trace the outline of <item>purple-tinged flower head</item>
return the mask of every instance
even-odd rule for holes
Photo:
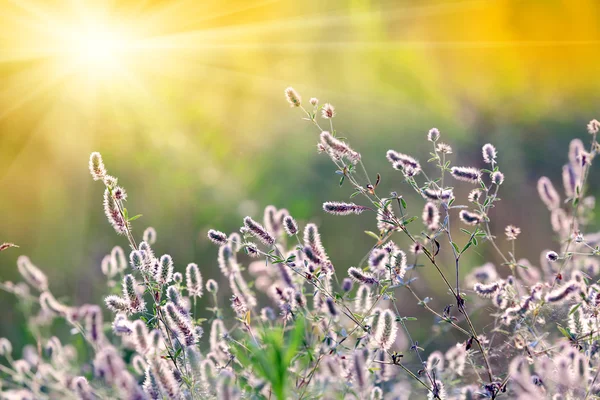
[[[120,246],[116,246],[112,248],[111,254],[112,262],[115,264],[117,272],[123,272],[127,267],[127,262],[125,254],[123,250]]]
[[[66,315],[69,310],[69,308],[62,304],[57,301],[49,291],[45,291],[40,294],[39,299],[40,305],[42,309],[50,313],[63,316]]]
[[[485,144],[482,148],[482,153],[484,162],[488,164],[494,164],[496,160],[497,156],[497,153],[496,149],[492,144],[488,143],[489,144]]]
[[[338,314],[334,300],[330,297],[327,297],[326,300],[327,309],[331,317],[335,318]]]
[[[564,302],[571,299],[578,299],[579,295],[583,290],[581,283],[573,281],[569,281],[564,285],[557,288],[545,296],[545,301],[549,303],[557,303]]]
[[[138,354],[135,354],[131,359],[130,363],[136,375],[141,376],[145,374],[145,371],[147,367],[147,363],[145,359],[145,358]]]
[[[158,269],[155,277],[156,281],[163,285],[169,284],[172,280],[173,274],[173,270],[174,268],[172,258],[170,255],[166,254],[160,257],[158,265]]]
[[[423,223],[429,230],[434,231],[438,229],[439,227],[440,214],[437,206],[432,202],[427,202],[424,207],[422,217]]]
[[[309,103],[314,106],[317,106],[319,102],[318,98],[312,97],[311,99],[310,97]]]
[[[269,205],[264,209],[263,220],[264,229],[269,232],[274,236],[277,236],[280,229],[280,222],[277,216],[277,211],[276,207],[272,205]]]
[[[142,312],[146,309],[144,301],[140,295],[137,290],[137,283],[134,276],[130,274],[124,276],[122,286],[124,299],[128,302],[129,308],[129,312],[133,314]]]
[[[368,262],[369,266],[372,271],[376,271],[384,269],[385,265],[388,255],[386,251],[382,249],[373,249],[369,256]]]
[[[471,183],[478,183],[480,179],[481,175],[480,170],[472,167],[462,167],[456,166],[451,168],[451,174],[455,179]]]
[[[288,236],[293,236],[297,234],[298,232],[298,225],[294,218],[292,216],[288,215],[283,219],[283,224],[285,231]]]
[[[196,340],[196,334],[191,321],[188,316],[181,311],[173,302],[167,302],[165,309],[170,328],[177,333],[179,340],[186,346],[191,346],[195,344]]]
[[[478,203],[481,198],[483,193],[481,189],[474,189],[472,190],[471,190],[468,196],[468,201],[472,203]]]
[[[563,184],[565,192],[565,195],[569,198],[573,198],[577,192],[577,188],[579,184],[579,174],[577,170],[571,164],[567,164],[563,166],[562,173]]]
[[[12,353],[12,345],[10,341],[6,338],[2,337],[1,339],[0,337],[0,356],[4,356],[11,355]]]
[[[158,358],[152,359],[151,370],[152,374],[155,378],[159,388],[160,388],[160,393],[170,399],[179,399],[181,396],[178,382],[168,364],[164,359]]]
[[[380,232],[384,232],[395,228],[395,225],[391,221],[395,218],[394,213],[392,207],[392,201],[386,198],[382,198],[380,203],[381,207],[377,211],[376,219],[377,221],[377,227]]]
[[[581,159],[582,153],[585,153],[585,147],[582,141],[576,138],[571,141],[569,145],[569,151],[568,156],[571,164],[576,167],[581,167]]]
[[[549,178],[544,176],[538,180],[537,187],[538,193],[541,199],[546,205],[549,210],[557,209],[560,205],[560,198],[552,183]]]
[[[452,154],[452,147],[449,145],[445,143],[438,143],[436,147],[437,152],[439,152],[443,154]]]
[[[396,339],[397,330],[397,326],[395,322],[396,318],[395,314],[390,310],[386,309],[380,315],[376,329],[374,338],[380,349],[384,350],[388,350],[392,346]]]
[[[85,315],[86,332],[88,336],[88,339],[97,344],[103,340],[103,318],[101,310],[99,306],[95,305],[86,306],[84,311]]]
[[[432,391],[428,392],[427,397],[428,400],[440,399],[445,400],[448,398],[446,390],[444,385],[442,381],[436,380],[435,379]]]
[[[480,296],[486,298],[491,298],[495,293],[499,291],[501,287],[500,282],[493,282],[489,284],[478,283],[474,284],[473,288],[476,293]]]
[[[216,294],[218,291],[218,284],[215,280],[211,279],[209,279],[206,283],[206,290],[210,293]]]
[[[347,293],[351,291],[353,287],[353,281],[349,278],[344,278],[342,284],[342,290]]]
[[[144,256],[142,252],[138,250],[133,250],[130,254],[130,264],[133,270],[140,270],[142,271],[145,270],[146,265],[144,260]]]
[[[230,286],[234,294],[241,298],[251,307],[257,306],[257,301],[244,278],[240,273],[236,273],[230,277]]]
[[[20,274],[28,284],[39,291],[44,291],[48,289],[48,280],[45,274],[38,268],[33,264],[27,256],[20,256],[17,260],[17,264],[18,270]]]
[[[120,186],[117,186],[113,188],[113,195],[114,199],[121,201],[125,201],[127,198],[127,194],[124,188]]]
[[[112,346],[108,345],[102,347],[96,354],[93,362],[95,375],[104,379],[105,382],[110,385],[114,384],[126,370],[126,365],[116,349]]]
[[[89,169],[94,181],[102,180],[107,172],[103,162],[101,154],[98,152],[92,152],[90,156],[89,165]]]
[[[111,189],[117,186],[118,182],[118,180],[116,177],[109,175],[105,175],[103,179],[103,183],[104,183],[106,187],[111,188]]]
[[[499,186],[504,182],[504,175],[503,173],[499,171],[496,171],[491,174],[491,181],[495,184]]]
[[[109,222],[113,227],[118,234],[125,234],[129,228],[129,224],[124,219],[122,215],[117,202],[108,189],[106,189],[104,193],[104,200],[103,202],[105,214]]]
[[[329,103],[325,103],[322,108],[322,118],[326,119],[330,119],[334,118],[336,114],[334,106]]]
[[[352,214],[360,215],[363,212],[369,208],[363,206],[352,203],[334,202],[324,202],[323,205],[323,209],[324,211],[333,215],[337,215],[344,216]]]
[[[428,141],[432,142],[436,142],[440,137],[440,133],[438,129],[437,128],[433,128],[429,130],[427,136]]]
[[[555,262],[559,260],[559,255],[554,251],[548,251],[546,254],[546,259],[551,262]]]
[[[222,232],[212,229],[210,229],[207,235],[210,240],[214,243],[218,245],[223,245],[227,244],[228,240],[228,238],[226,234]]]
[[[128,336],[132,334],[132,325],[127,318],[126,314],[122,313],[118,313],[113,321],[112,326],[113,333],[118,336]]]
[[[132,338],[136,349],[139,354],[144,355],[148,352],[152,350],[149,340],[149,333],[146,324],[141,320],[137,320],[133,322],[133,334]]]
[[[244,242],[242,246],[245,250],[246,254],[253,258],[258,258],[262,255],[258,247],[255,243],[247,242],[245,244]]]
[[[143,235],[143,241],[146,242],[151,245],[155,244],[157,239],[157,234],[156,230],[152,227],[149,227],[144,230]]]
[[[219,267],[223,275],[227,277],[233,273],[237,272],[239,269],[236,258],[235,254],[232,249],[230,244],[219,247],[218,259],[217,259]]]
[[[378,280],[374,278],[371,274],[366,273],[359,269],[355,267],[350,267],[348,270],[349,277],[359,284],[373,285],[378,284]]]
[[[324,150],[325,150],[335,159],[340,159],[345,157],[354,164],[356,164],[360,161],[361,157],[360,153],[355,151],[347,144],[331,135],[331,133],[327,131],[323,131],[320,136],[320,144]]]
[[[390,259],[390,263],[392,268],[392,272],[393,276],[390,276],[391,281],[397,278],[403,279],[407,269],[407,258],[405,252],[401,250],[395,250]]]
[[[89,384],[86,378],[82,376],[77,376],[71,381],[70,388],[76,393],[77,397],[81,400],[92,400],[96,397],[93,394]]]
[[[305,247],[310,247],[315,255],[319,259],[323,262],[328,262],[329,260],[326,252],[321,240],[321,238],[316,225],[312,223],[310,223],[305,226],[303,239]],[[306,255],[306,248],[305,253]]]
[[[600,130],[600,122],[595,119],[592,119],[587,125],[587,130],[589,134],[597,134]]]
[[[181,284],[183,281],[183,276],[181,272],[174,272],[173,275],[173,281],[178,284]]]
[[[124,312],[129,312],[129,305],[128,301],[117,295],[110,295],[105,298],[105,303],[108,309],[115,313]]]
[[[297,107],[301,106],[301,99],[300,95],[296,92],[296,90],[291,87],[289,87],[285,89],[285,95],[287,100],[291,107]]]
[[[233,295],[231,298],[231,307],[232,309],[236,314],[238,318],[244,318],[248,311],[248,306],[244,299],[243,298],[239,296]]]
[[[421,171],[421,167],[418,161],[412,157],[408,155],[394,151],[395,150],[389,150],[386,154],[386,158],[390,161],[395,169],[399,170],[403,170],[406,172],[410,172],[412,176],[416,175]]]
[[[505,234],[507,238],[508,241],[516,240],[520,233],[521,233],[521,229],[512,225],[508,225],[505,229]]]
[[[162,396],[156,377],[152,371],[150,364],[146,369],[145,374],[145,378],[143,384],[143,388],[144,392],[148,395],[150,399],[155,400],[161,400]]]
[[[261,225],[248,216],[244,218],[244,226],[248,229],[250,234],[258,239],[266,245],[271,246],[275,243],[275,238]]]
[[[424,249],[423,245],[419,242],[414,242],[410,247],[410,252],[416,255],[423,254],[424,251],[422,250]]]
[[[308,260],[312,263],[316,265],[322,265],[324,264],[324,260],[320,258],[320,256],[316,253],[312,247],[306,246],[304,248],[304,254]]]
[[[361,393],[366,391],[368,384],[367,370],[365,364],[365,357],[363,351],[359,350],[354,350],[353,357],[353,372],[352,370],[353,381],[356,385],[357,391]],[[360,399],[362,396],[359,396]]]
[[[468,225],[475,225],[479,224],[482,220],[482,216],[478,213],[472,212],[465,210],[461,210],[459,214],[459,217],[462,222]]]
[[[188,292],[191,297],[202,297],[203,291],[203,279],[199,269],[198,265],[194,263],[189,263],[186,268],[186,285]]]
[[[425,199],[440,201],[444,202],[448,202],[454,198],[454,195],[452,189],[447,189],[441,190],[428,188],[421,191]]]
[[[186,306],[186,302],[184,298],[183,298],[179,289],[176,285],[172,285],[167,288],[166,292],[167,298],[181,310],[186,312],[187,314]]]

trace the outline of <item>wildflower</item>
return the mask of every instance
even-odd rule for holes
[[[438,143],[436,147],[437,152],[439,152],[443,154],[452,154],[452,149],[450,145],[443,143]]]
[[[261,225],[249,217],[244,217],[244,225],[249,231],[249,233],[258,239],[266,245],[273,245],[275,242],[275,238]]]
[[[357,205],[353,203],[333,202],[324,202],[323,205],[323,210],[331,214],[336,215],[344,216],[349,215],[354,213],[358,215],[369,208],[363,206]]]
[[[317,258],[323,262],[327,262],[328,258],[320,237],[317,226],[311,223],[305,226],[304,233],[304,242],[305,246],[310,248]]]
[[[290,104],[291,107],[299,107],[301,104],[301,98],[299,94],[291,87],[289,87],[285,89],[285,95],[287,100]]]
[[[211,293],[216,294],[218,291],[218,284],[215,280],[211,279],[209,279],[206,283],[206,288],[209,293]]]
[[[427,202],[424,207],[422,217],[424,225],[430,230],[433,231],[438,229],[440,216],[438,208],[435,204],[431,202]]]
[[[170,399],[179,399],[180,397],[179,383],[176,380],[173,374],[166,361],[160,358],[156,358],[152,361],[151,368],[152,376],[155,378],[157,385],[160,389],[160,392],[167,396]]]
[[[145,303],[141,296],[137,293],[137,283],[133,275],[129,274],[124,276],[123,281],[123,296],[129,304],[129,313],[139,313],[145,311]]]
[[[407,265],[406,254],[401,250],[396,250],[390,258],[390,263],[392,268],[391,273],[393,274],[390,279],[398,278],[402,279],[405,274],[407,269]]]
[[[507,238],[507,240],[516,240],[516,239],[521,232],[521,229],[512,225],[508,225],[505,229],[505,234]]]
[[[444,202],[447,202],[454,198],[453,191],[450,189],[439,190],[428,188],[423,190],[422,189],[422,193],[425,198],[432,200],[440,200]]]
[[[581,159],[582,153],[585,153],[585,147],[583,143],[580,139],[573,139],[569,145],[569,151],[568,155],[570,163],[575,166],[581,166]]]
[[[331,316],[335,318],[337,315],[338,314],[336,309],[334,300],[330,297],[327,297],[326,302],[327,308]]]
[[[581,291],[581,284],[576,282],[571,282],[562,286],[547,294],[544,301],[551,303],[565,301],[571,298],[575,298]]]
[[[349,275],[355,282],[364,284],[369,285],[373,285],[378,283],[377,279],[376,279],[372,276],[369,274],[362,271],[355,267],[351,267],[347,270]]]
[[[396,316],[391,310],[387,309],[382,312],[379,318],[377,326],[375,333],[375,340],[376,342],[382,350],[389,350],[389,349],[395,341],[397,332],[397,326],[395,323]]]
[[[180,340],[187,346],[191,346],[195,344],[196,340],[196,335],[191,322],[187,316],[172,302],[168,302],[165,306],[166,313],[170,328],[177,332]]]
[[[151,245],[155,244],[157,236],[156,230],[153,227],[149,227],[144,230],[143,235],[143,241],[148,243]]]
[[[94,181],[102,180],[105,176],[107,172],[103,162],[101,154],[98,152],[93,152],[90,156],[89,165],[89,169]]]
[[[361,284],[357,290],[356,296],[354,304],[355,304],[355,311],[359,313],[364,312],[368,312],[372,306],[371,295],[370,291],[369,286],[365,285],[366,284]]]
[[[497,152],[495,147],[491,144],[487,143],[489,144],[485,144],[482,148],[482,153],[484,162],[488,164],[493,164],[495,161],[497,156]]]
[[[465,182],[476,183],[479,181],[481,173],[478,169],[471,167],[451,167],[451,174],[455,179],[465,181]]]
[[[388,255],[386,251],[382,249],[374,249],[369,256],[369,265],[373,271],[377,271],[383,267]]]
[[[574,167],[570,163],[563,166],[562,175],[565,194],[568,198],[574,197],[577,191],[578,182],[579,178],[578,174]]]
[[[310,98],[309,103],[314,106],[317,106],[319,102],[319,100],[317,98],[313,97],[314,98]]]
[[[366,369],[365,364],[364,353],[359,350],[355,350],[353,357],[353,373],[354,381],[358,389],[360,393],[366,390],[367,382]]]
[[[157,271],[155,271],[155,277],[156,281],[163,285],[170,283],[172,281],[173,271],[173,262],[171,256],[167,254],[160,257]]]
[[[74,378],[71,382],[71,388],[77,395],[79,399],[84,400],[91,400],[95,397],[92,392],[92,391],[86,378],[82,376],[79,376]]]
[[[220,246],[218,256],[218,264],[221,271],[223,275],[228,276],[238,270],[238,265],[236,261],[235,255],[232,250],[231,246],[229,245]]]
[[[478,189],[474,189],[472,190],[471,190],[468,196],[468,201],[474,203],[478,203],[481,198],[482,194],[483,194],[482,190]]]
[[[145,268],[144,256],[143,256],[142,252],[138,250],[135,250],[130,253],[130,261],[131,267],[135,270],[144,270]]]
[[[260,257],[261,255],[260,251],[256,244],[249,242],[243,244],[243,246],[247,254],[251,257]]]
[[[127,194],[124,188],[118,186],[113,189],[113,196],[116,200],[123,201],[127,199]]]
[[[212,229],[211,228],[208,232],[208,238],[214,243],[218,245],[225,245],[227,242],[228,238],[226,234],[222,232]]]
[[[555,262],[559,259],[559,255],[556,252],[552,251],[548,251],[546,254],[546,259],[551,262]]]
[[[174,272],[173,275],[173,281],[179,284],[181,284],[183,280],[183,276],[181,272]]]
[[[334,106],[333,106],[329,103],[327,103],[323,105],[322,110],[322,117],[325,119],[332,119],[336,114]]]
[[[360,161],[361,157],[360,153],[357,152],[352,149],[344,142],[332,136],[330,132],[323,131],[320,136],[320,143],[322,147],[326,150],[336,159],[340,159],[345,156],[348,160],[354,164],[356,164]]]
[[[295,220],[292,216],[288,215],[284,218],[283,223],[284,229],[287,235],[289,236],[293,236],[297,234],[298,232],[298,226]]]
[[[440,137],[440,133],[438,129],[437,128],[433,128],[429,130],[427,136],[428,141],[432,142],[436,142],[439,138]]]
[[[410,250],[412,254],[418,255],[423,253],[423,248],[424,248],[422,244],[418,242],[415,242],[411,245]]]
[[[112,324],[113,333],[118,336],[127,336],[131,335],[132,331],[131,324],[127,319],[126,315],[122,313],[117,313]]]
[[[595,119],[592,119],[587,125],[587,129],[588,133],[593,134],[597,134],[600,130],[600,122]]]
[[[39,298],[40,306],[44,309],[58,315],[64,315],[68,309],[63,304],[59,303],[49,291],[45,291],[40,294]]]
[[[472,212],[465,210],[461,210],[459,214],[459,218],[460,218],[462,222],[468,225],[475,225],[479,224],[482,220],[482,216],[480,214]]]
[[[353,281],[349,278],[344,278],[342,284],[342,290],[347,293],[351,291],[353,286]]]
[[[193,263],[189,263],[186,268],[186,285],[189,295],[193,297],[202,297],[203,291],[203,280],[197,264]]]
[[[493,183],[499,186],[500,185],[504,182],[504,175],[502,172],[498,171],[491,173],[491,179]]]
[[[399,170],[402,169],[406,170],[407,169],[411,171],[416,175],[421,171],[421,167],[418,161],[412,157],[408,155],[394,151],[395,150],[387,150],[386,157],[392,164],[394,168]]]
[[[552,210],[558,208],[560,204],[560,198],[553,185],[549,178],[545,177],[541,177],[538,181],[537,188],[539,195],[541,199],[546,205],[548,209]]]
[[[133,322],[133,338],[135,345],[137,351],[142,355],[146,354],[150,350],[149,335],[148,330],[145,323],[141,320],[137,320]]]
[[[108,188],[104,191],[104,202],[103,202],[105,214],[109,222],[113,227],[118,234],[125,234],[129,227],[128,222],[125,221],[122,215],[118,204],[114,197],[111,194]]]
[[[112,311],[116,313],[119,312],[124,312],[128,311],[129,307],[129,303],[124,299],[117,295],[110,295],[105,298],[105,303],[107,307],[108,308]]]
[[[88,338],[94,343],[98,343],[102,341],[103,335],[102,327],[103,321],[102,313],[99,306],[93,305],[91,306],[87,306],[85,310],[84,309],[85,314],[86,330],[88,334]]]
[[[476,293],[482,297],[490,298],[500,289],[500,285],[499,282],[495,282],[488,284],[476,283],[473,288],[473,289]]]
[[[29,285],[40,291],[44,291],[48,289],[48,280],[45,274],[38,268],[33,264],[27,256],[20,256],[17,260],[17,264],[18,270],[21,275]]]

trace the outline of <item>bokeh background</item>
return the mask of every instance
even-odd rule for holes
[[[288,209],[298,220],[318,222],[331,258],[341,272],[358,262],[373,243],[362,231],[376,229],[370,216],[340,218],[323,214],[322,201],[347,199],[351,188],[340,187],[329,159],[316,153],[317,131],[284,101],[283,89],[292,84],[306,100],[313,96],[336,106],[335,126],[360,151],[371,174],[382,173],[381,194],[394,190],[406,195],[410,213],[420,214],[422,207],[383,156],[390,147],[426,161],[429,149],[425,136],[429,127],[439,127],[444,141],[452,145],[459,165],[481,165],[480,148],[486,141],[496,144],[506,181],[501,192],[502,206],[493,210],[493,229],[500,235],[508,223],[522,227],[517,253],[537,264],[540,252],[553,245],[548,214],[537,197],[534,183],[545,174],[558,185],[568,143],[574,137],[586,138],[585,124],[600,115],[600,4],[595,0],[328,1],[64,0],[0,0],[0,241],[12,241],[21,247],[0,253],[0,280],[17,280],[16,258],[25,253],[48,274],[52,291],[76,304],[100,301],[105,289],[99,261],[115,245],[127,246],[125,238],[116,236],[102,213],[102,185],[91,180],[86,164],[91,151],[101,151],[108,169],[127,190],[130,214],[144,214],[133,224],[138,237],[147,225],[158,230],[157,253],[171,253],[180,272],[189,261],[200,264],[205,279],[219,277],[215,247],[204,238],[208,228],[237,231],[245,214],[260,217],[266,204]],[[18,342],[28,340],[22,319],[9,294],[0,293],[0,334]],[[420,317],[412,326],[423,343],[432,323],[405,293],[399,293],[406,315]],[[441,285],[426,269],[419,284],[441,307],[450,301]],[[464,273],[488,259],[499,262],[489,247],[479,246],[464,262]],[[597,191],[598,176],[591,175],[592,191]],[[458,185],[463,196],[468,187]]]

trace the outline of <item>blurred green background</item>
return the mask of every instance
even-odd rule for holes
[[[292,84],[306,101],[313,96],[336,106],[335,128],[359,150],[371,174],[382,173],[381,195],[393,190],[407,196],[409,212],[420,215],[422,207],[383,156],[389,148],[408,153],[424,161],[428,158],[427,129],[439,127],[443,140],[453,146],[458,165],[481,165],[480,146],[487,142],[495,143],[506,180],[501,192],[502,206],[493,211],[493,228],[500,236],[507,223],[522,227],[517,254],[537,264],[540,252],[553,245],[548,213],[536,196],[535,184],[540,175],[548,175],[558,187],[569,140],[576,136],[586,140],[585,124],[599,116],[600,4],[595,0],[352,1],[144,1],[0,0],[0,239],[21,245],[0,254],[0,280],[17,280],[16,258],[25,253],[48,274],[53,293],[71,298],[74,305],[100,300],[105,290],[99,261],[116,244],[126,247],[126,238],[116,236],[102,213],[102,185],[91,180],[86,164],[91,151],[101,151],[108,169],[128,191],[130,214],[144,214],[133,226],[139,237],[147,225],[158,230],[157,253],[171,253],[180,272],[189,261],[200,264],[205,279],[219,277],[215,247],[204,238],[210,226],[227,232],[239,229],[243,215],[261,216],[266,204],[288,209],[300,221],[312,220],[321,226],[324,242],[339,272],[358,262],[373,243],[362,231],[376,229],[370,216],[340,218],[323,214],[322,201],[347,199],[351,188],[338,186],[330,160],[316,153],[317,131],[284,101],[283,89]],[[0,335],[14,340],[22,335],[22,319],[12,307],[13,296],[0,292]],[[425,270],[421,287],[432,288],[438,308],[450,301],[441,285]],[[479,247],[465,261],[465,268],[498,259],[489,247]],[[412,299],[400,293],[406,315],[422,315]],[[424,314],[415,329],[424,336],[432,319]],[[457,185],[464,197],[468,186]]]

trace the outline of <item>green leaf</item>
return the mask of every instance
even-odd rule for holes
[[[143,216],[141,215],[143,214],[140,214],[136,215],[128,219],[129,222],[134,221]]]
[[[403,208],[406,209],[407,209],[407,205],[406,201],[402,198],[400,198],[400,202],[401,202]]]
[[[459,252],[459,249],[457,245],[455,244],[457,243],[451,242],[451,244],[454,248],[457,253]]]
[[[372,237],[378,241],[380,240],[380,237],[378,235],[371,231],[364,231],[366,234]]]
[[[343,182],[344,182],[345,176],[342,176],[339,182],[339,186],[342,186]]]

